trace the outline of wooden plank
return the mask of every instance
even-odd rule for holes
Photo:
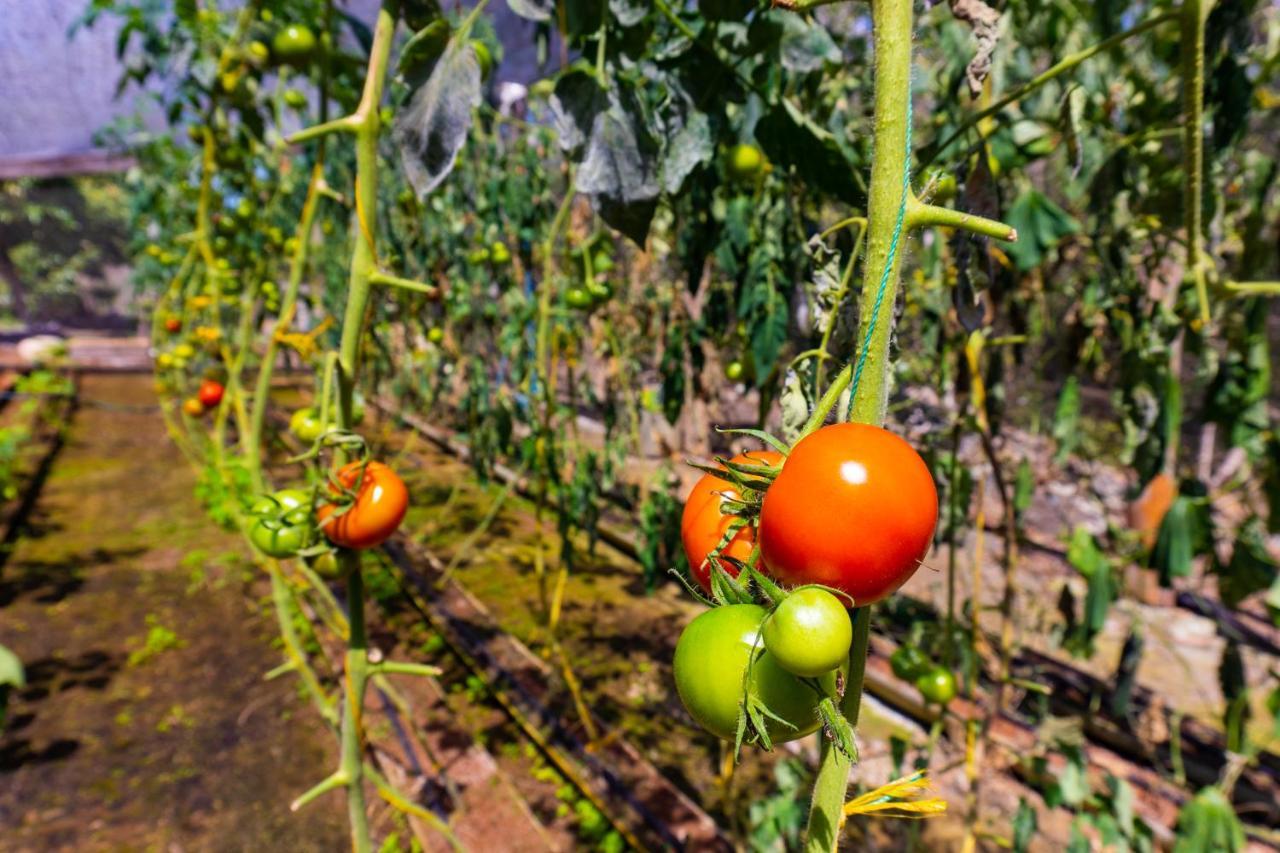
[[[138,160],[131,154],[98,149],[84,152],[23,155],[0,158],[0,180],[9,180],[23,178],[48,178],[78,175],[122,172],[136,165]]]

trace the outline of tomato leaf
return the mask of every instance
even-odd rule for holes
[[[472,45],[452,43],[435,65],[427,81],[414,95],[408,107],[397,116],[393,134],[400,151],[407,179],[420,199],[437,187],[451,172],[471,125],[473,109],[481,102],[481,79],[479,63]]]

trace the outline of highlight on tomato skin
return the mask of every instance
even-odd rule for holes
[[[825,426],[797,443],[764,497],[760,515],[759,532],[762,561],[769,573],[787,586],[818,584],[844,592],[859,606],[874,603],[893,593],[914,574],[931,545],[938,514],[937,488],[925,462],[905,440],[877,426],[849,423]]]
[[[724,514],[720,508],[726,499],[740,497],[732,481],[705,473],[695,484],[685,502],[681,522],[681,539],[692,576],[705,592],[711,593],[711,566],[708,557],[727,533],[733,517]],[[722,555],[744,562],[749,558],[755,543],[755,533],[749,525],[741,528],[721,551]],[[783,454],[770,450],[756,450],[733,456],[729,462],[743,464],[754,463],[767,466],[777,466],[783,462]],[[735,577],[738,573],[730,563],[721,562],[726,571]]]

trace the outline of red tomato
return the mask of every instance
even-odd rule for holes
[[[367,463],[355,462],[347,464],[336,472],[336,479],[345,488],[356,492],[355,502],[344,513],[330,520],[330,516],[339,508],[334,504],[324,504],[317,509],[317,516],[321,528],[329,540],[338,546],[355,549],[365,549],[377,546],[390,537],[401,523],[407,510],[408,494],[403,481],[387,466],[379,462],[372,461]]]
[[[224,387],[221,383],[214,380],[205,380],[201,385],[198,391],[198,397],[202,405],[206,408],[213,408],[219,405],[223,397],[224,391]]]
[[[170,333],[177,333],[181,328],[181,320],[175,316],[170,316],[164,321],[165,329]]]
[[[938,515],[937,489],[927,466],[914,449],[901,438],[879,427],[861,424],[836,424],[822,428],[799,442],[788,456],[781,472],[764,496],[759,526],[762,559],[770,574],[789,585],[820,584],[846,592],[860,606],[876,602],[897,590],[915,572],[930,546]]]
[[[709,474],[705,474],[696,483],[686,501],[682,515],[681,528],[682,541],[692,574],[705,591],[710,592],[711,567],[707,557],[725,535],[733,517],[721,513],[722,495],[735,498],[740,497],[732,482]],[[744,562],[749,558],[754,544],[754,531],[749,525],[740,529],[720,553]],[[733,457],[730,461],[737,463],[755,463],[772,466],[781,464],[784,457],[776,451],[752,451]],[[737,573],[728,563],[721,563],[735,577]]]

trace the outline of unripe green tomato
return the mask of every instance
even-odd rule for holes
[[[296,237],[288,237],[284,243],[284,249],[285,253],[291,256],[295,254],[299,248],[299,244]]]
[[[490,260],[490,249],[483,247],[471,250],[466,257],[466,261],[468,265],[475,266],[485,263]]]
[[[565,300],[567,305],[571,308],[580,310],[584,310],[592,307],[594,303],[592,296],[585,288],[576,286],[568,289],[565,294]]]
[[[779,604],[764,624],[762,634],[765,648],[784,669],[796,675],[816,677],[837,669],[847,661],[852,640],[852,626],[846,608],[836,596],[819,587],[803,587],[793,591]]]
[[[305,107],[308,102],[304,93],[296,89],[290,88],[283,93],[283,99],[287,106],[296,109],[301,109]]]
[[[940,172],[935,183],[934,196],[934,201],[943,202],[949,201],[955,198],[957,194],[957,180],[955,174],[948,172]]]
[[[726,167],[729,175],[733,180],[744,181],[756,178],[763,170],[765,163],[765,159],[761,150],[753,144],[741,143],[733,147],[730,151]]]
[[[614,269],[615,265],[613,260],[609,254],[603,250],[597,250],[592,257],[592,268],[594,273],[606,273]]]
[[[444,340],[445,334],[443,329],[439,327],[431,327],[427,333],[427,339],[430,343],[438,345]]]
[[[328,551],[314,558],[310,565],[311,569],[322,578],[333,580],[343,576],[342,564],[334,552]]]
[[[176,358],[189,359],[195,356],[195,350],[189,343],[180,343],[173,348],[173,356]]]
[[[251,199],[247,197],[243,197],[237,204],[236,211],[236,215],[242,219],[247,219],[253,215],[255,207]]]
[[[168,369],[173,366],[174,356],[169,353],[160,353],[156,358],[156,364],[159,369]]]
[[[261,64],[266,62],[270,56],[270,50],[266,44],[257,40],[253,40],[247,46],[246,53],[250,60],[255,64]]]
[[[471,39],[470,44],[475,54],[480,70],[482,80],[487,80],[492,70],[493,62],[492,54],[487,45],[482,41],[478,39]]]
[[[495,241],[491,246],[489,250],[489,258],[491,262],[497,265],[504,265],[510,262],[511,258],[510,252],[505,244],[500,241]]]
[[[678,692],[684,705],[696,722],[717,737],[731,741],[735,738],[746,678],[750,677],[752,690],[782,722],[768,718],[766,724],[771,741],[781,743],[802,737],[819,728],[820,718],[816,709],[822,697],[797,677],[782,668],[769,651],[759,648],[759,634],[766,611],[753,603],[716,607],[699,615],[683,631],[677,644],[673,667]],[[836,676],[835,672],[822,675],[821,682],[829,695],[834,695]],[[752,665],[753,654],[759,656]]]
[[[314,408],[307,407],[295,411],[290,419],[290,432],[301,442],[306,445],[311,445],[320,437],[322,424]]]
[[[940,666],[934,666],[918,677],[915,682],[917,688],[928,702],[943,705],[947,704],[956,696],[956,682],[953,673],[947,668]]]
[[[930,668],[930,661],[919,648],[913,645],[902,645],[890,655],[890,664],[895,676],[904,681],[913,682]]]
[[[317,42],[315,35],[307,26],[300,24],[290,24],[275,33],[272,43],[272,54],[278,62],[297,65],[307,61],[316,48]]]
[[[285,489],[268,496],[261,497],[250,509],[250,514],[256,518],[249,531],[249,537],[254,546],[268,556],[279,559],[291,557],[306,545],[310,529],[310,494],[298,489]]]
[[[586,284],[586,290],[591,297],[594,304],[598,305],[608,301],[613,296],[612,288],[607,281],[590,280]]]
[[[724,369],[724,374],[727,379],[734,382],[740,381],[743,377],[745,373],[745,368],[742,362],[736,360],[728,363]]]

